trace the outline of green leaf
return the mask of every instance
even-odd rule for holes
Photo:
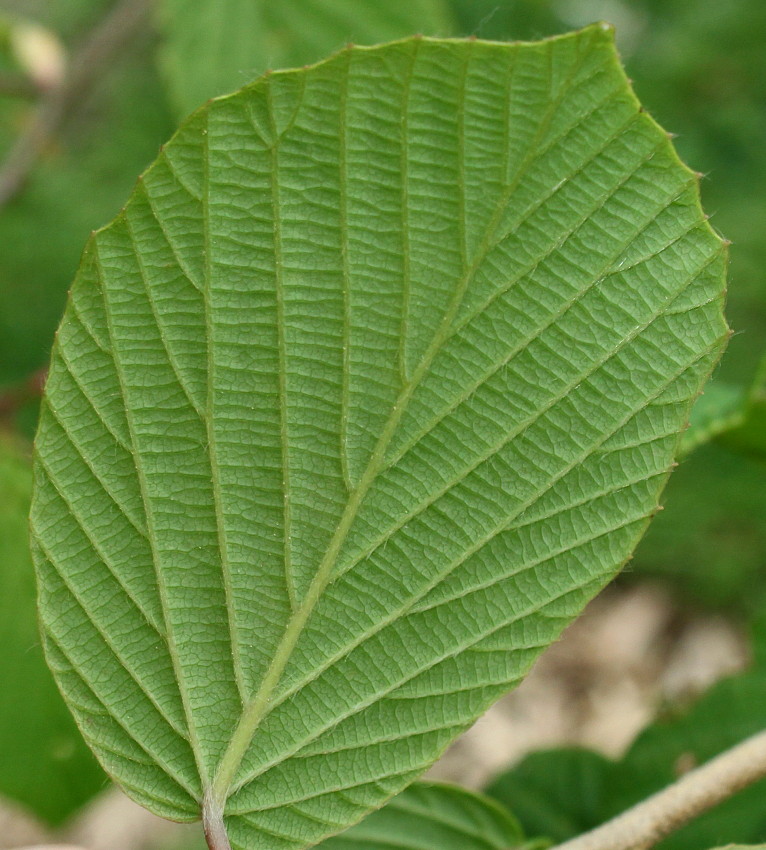
[[[181,118],[208,99],[237,89],[268,69],[300,66],[315,62],[349,42],[372,44],[420,33],[442,37],[453,33],[453,24],[444,0],[388,0],[384,5],[377,0],[283,0],[277,3],[266,0],[162,0],[160,7],[160,25],[165,38],[160,57],[172,100]]]
[[[152,811],[181,820],[198,818],[203,797],[208,831],[220,834],[222,808],[234,848],[302,848],[359,820],[409,783],[496,699],[522,678],[538,655],[626,561],[654,510],[689,409],[728,336],[721,310],[726,249],[700,213],[695,175],[679,162],[664,132],[640,109],[620,68],[608,28],[597,26],[564,38],[522,45],[413,39],[373,49],[350,49],[311,69],[272,75],[192,115],[142,179],[120,217],[90,240],[57,338],[37,442],[37,478],[32,521],[48,658],[89,741],[109,772]]]
[[[0,680],[4,694],[0,704],[0,794],[24,804],[50,824],[58,824],[83,804],[105,784],[104,774],[84,744],[56,688],[41,652],[36,613],[34,578],[28,543],[28,515],[32,484],[31,463],[21,448],[0,433],[0,647]]]
[[[321,850],[387,850],[394,847],[404,850],[507,850],[530,847],[525,841],[517,822],[508,811],[489,798],[454,786],[425,783],[416,783],[394,798],[383,808],[369,815],[360,823],[342,834],[326,840],[320,846]]]
[[[513,768],[500,775],[487,789],[488,794],[512,808],[523,824],[525,832],[532,835],[546,835],[556,842],[561,842],[595,828],[604,821],[604,801],[609,792],[608,786],[611,761],[595,752],[580,748],[562,749],[533,752]]]

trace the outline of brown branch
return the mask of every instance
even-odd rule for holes
[[[687,774],[670,786],[594,830],[557,846],[552,850],[648,850],[663,838],[688,822],[754,782],[766,776],[766,730],[749,738]]]
[[[70,109],[84,97],[109,69],[115,57],[146,25],[156,0],[118,0],[108,13],[95,27],[74,55],[62,82],[47,93],[35,110],[26,128],[16,140],[0,170],[0,208],[9,202],[23,187],[38,159],[48,146],[52,138],[65,121]]]

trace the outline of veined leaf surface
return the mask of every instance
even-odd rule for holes
[[[302,848],[346,827],[408,784],[471,722],[524,675],[538,655],[626,560],[654,510],[692,400],[719,355],[727,333],[721,312],[725,248],[700,213],[695,175],[679,162],[665,134],[639,107],[620,68],[608,28],[599,26],[534,45],[412,39],[373,49],[350,49],[313,68],[271,75],[194,113],[143,177],[121,215],[88,243],[57,339],[37,443],[37,480],[32,518],[47,654],[82,729],[107,770],[138,800],[160,814],[188,821],[204,811],[211,844],[249,849]]]
[[[452,35],[453,25],[445,0],[324,0],[192,0],[161,0],[159,7],[164,43],[160,53],[162,66],[172,99],[182,118],[210,97],[224,94],[241,86],[254,76],[269,69],[300,66],[320,59],[351,41],[364,44],[401,38],[419,32],[434,36]]]

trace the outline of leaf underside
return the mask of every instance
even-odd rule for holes
[[[523,677],[533,661],[629,556],[654,510],[690,406],[727,338],[721,309],[726,249],[701,215],[695,178],[630,92],[606,27],[532,44],[414,39],[370,49],[349,49],[312,69],[272,74],[192,115],[144,175],[119,218],[89,241],[57,338],[37,442],[33,532],[47,655],[81,729],[106,769],[133,797],[161,815],[184,821],[221,813],[234,848],[302,848],[344,828],[403,788],[493,701]]]

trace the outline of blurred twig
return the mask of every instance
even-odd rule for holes
[[[20,191],[38,159],[66,118],[70,108],[81,100],[108,70],[115,57],[146,25],[156,0],[118,0],[108,13],[95,27],[74,55],[63,81],[46,94],[34,112],[26,128],[16,140],[0,169],[0,208]]]

